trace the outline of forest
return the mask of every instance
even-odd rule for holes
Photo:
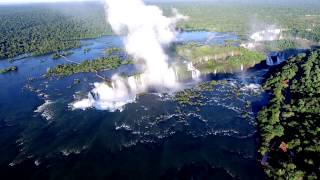
[[[263,88],[271,93],[271,98],[268,105],[261,110],[258,114],[258,121],[261,134],[262,144],[260,150],[263,157],[262,163],[268,176],[274,179],[318,179],[320,175],[319,169],[320,165],[319,161],[320,157],[320,122],[319,114],[320,112],[320,50],[310,50],[304,53],[291,58],[283,64],[271,71],[274,72],[269,74]]]
[[[287,30],[288,34],[297,37],[305,38],[319,42],[320,40],[320,10],[319,12],[320,3],[312,4],[298,4],[292,3],[282,4],[276,3],[272,4],[264,3],[241,3],[197,2],[198,3],[190,2],[182,2],[178,3],[165,3],[161,5],[169,15],[171,7],[175,7],[183,14],[189,16],[189,20],[179,23],[179,29],[194,31],[195,30],[202,30],[224,32],[230,32],[240,36],[242,39],[246,39],[254,32],[262,30],[269,26],[275,26]]]
[[[105,17],[105,13],[103,4],[96,2],[85,3],[69,3],[22,5],[0,6],[0,59],[12,58],[22,55],[41,55],[74,48],[81,46],[81,39],[91,38],[95,38],[100,36],[113,34],[111,28],[106,22]],[[177,29],[187,31],[205,30],[209,31],[228,32],[235,34],[246,40],[254,32],[273,26],[285,29],[287,34],[294,37],[304,38],[318,42],[320,41],[320,17],[319,6],[288,4],[284,5],[266,4],[251,4],[196,2],[173,2],[171,3],[157,3],[164,11],[165,15],[172,15],[172,7],[177,8],[181,14],[189,15],[189,20],[179,23]]]
[[[11,58],[21,55],[40,55],[73,48],[81,46],[80,39],[93,38],[104,35],[111,34],[111,30],[106,23],[104,13],[104,8],[98,3],[61,3],[59,4],[37,4],[5,6],[0,6],[0,59]]]

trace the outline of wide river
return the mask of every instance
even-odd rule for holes
[[[263,171],[258,160],[258,152],[259,136],[256,129],[255,112],[265,103],[266,95],[259,86],[267,69],[254,69],[233,74],[207,76],[204,81],[215,79],[224,82],[211,91],[203,92],[204,105],[199,108],[179,105],[170,94],[147,93],[140,95],[136,102],[126,105],[123,111],[111,112],[93,109],[83,110],[72,110],[69,105],[76,100],[85,97],[92,88],[94,82],[102,82],[94,73],[82,73],[58,79],[50,79],[43,77],[49,67],[53,67],[63,63],[69,63],[62,59],[53,60],[51,55],[35,57],[28,57],[12,62],[5,61],[0,62],[0,68],[14,65],[19,67],[17,72],[0,75],[0,179],[123,179],[260,179],[264,179]],[[108,36],[97,39],[84,40],[81,48],[70,50],[74,53],[68,59],[79,62],[84,60],[102,57],[106,48],[123,46],[121,37],[113,36]],[[218,44],[223,45],[226,40],[237,40],[236,36],[227,34],[208,32],[184,32],[178,35],[177,42],[196,42],[206,44]],[[105,76],[110,77],[115,73],[133,74],[135,70],[134,65],[123,65],[119,69],[101,72]],[[74,84],[74,79],[80,79],[80,84]],[[86,48],[92,49],[87,53],[83,53]],[[191,81],[190,88],[195,85]]]

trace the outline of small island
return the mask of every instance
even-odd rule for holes
[[[193,43],[188,43],[190,44],[178,45],[176,48],[176,52],[178,56],[182,58],[182,60],[186,60],[193,63],[195,67],[203,73],[210,73],[217,72],[215,73],[223,72],[221,73],[228,72],[232,72],[242,70],[245,68],[251,67],[260,62],[266,58],[265,54],[258,52],[251,51],[241,47],[231,46],[208,45],[204,45]]]
[[[50,68],[46,74],[47,77],[54,76],[66,76],[78,73],[92,72],[96,72],[102,70],[108,70],[115,69],[122,65],[129,64],[132,62],[128,60],[123,60],[118,57],[114,56],[111,57],[105,57],[99,58],[92,60],[88,60],[81,62],[83,63],[75,64],[77,63],[71,64],[63,64],[53,68]]]
[[[12,66],[7,68],[1,69],[0,70],[0,74],[3,74],[11,72],[16,71],[18,70],[17,66]]]
[[[52,58],[56,60],[56,59],[60,59],[60,58],[69,56],[73,54],[73,52],[69,51],[65,52],[61,52],[57,53],[59,52],[53,54],[52,57]]]

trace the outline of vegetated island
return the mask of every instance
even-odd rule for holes
[[[0,74],[3,74],[11,72],[16,71],[18,70],[17,66],[12,66],[7,68],[1,69],[0,70]]]
[[[319,167],[320,167],[320,82],[320,50],[310,50],[305,53],[291,58],[276,69],[273,72],[267,79],[264,85],[264,89],[268,91],[272,94],[269,104],[258,113],[258,120],[262,143],[260,151],[263,156],[262,161],[265,171],[269,178],[276,179],[319,179],[320,175]]]
[[[120,58],[116,56],[112,56],[110,57],[105,57],[99,58],[92,60],[86,60],[81,63],[77,64],[76,63],[70,64],[62,64],[55,67],[54,68],[50,68],[46,74],[47,77],[58,76],[66,76],[78,73],[93,72],[95,72],[103,70],[108,70],[115,69],[121,66],[122,65],[130,64],[133,62],[130,60],[123,60]]]
[[[257,52],[251,51],[242,47],[230,46],[208,45],[202,45],[194,43],[187,43],[189,44],[179,45],[176,48],[176,52],[178,56],[182,57],[182,59],[193,63],[193,65],[203,73],[214,73],[212,72],[221,73],[239,71],[242,69],[254,66],[256,64],[261,62],[261,61],[267,59],[264,53]]]
[[[71,56],[74,52],[68,51],[66,52],[57,52],[52,55],[52,58],[55,59],[59,59],[63,57]]]

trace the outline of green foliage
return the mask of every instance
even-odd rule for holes
[[[296,41],[292,40],[282,39],[284,40],[267,41],[263,42],[264,44],[265,49],[267,52],[274,51],[280,51],[288,49],[294,49],[298,47],[298,45]]]
[[[314,50],[291,58],[277,69],[267,80],[263,86],[273,94],[268,106],[262,109],[258,114],[259,127],[261,134],[262,144],[260,150],[262,154],[269,152],[270,159],[269,166],[264,167],[268,176],[274,179],[301,179],[306,178],[311,179],[315,179],[320,176],[318,169],[320,165],[318,161],[320,157],[320,128],[319,124],[320,118],[320,72],[319,68],[320,62],[320,50]],[[269,148],[276,136],[287,142],[289,152],[282,154]],[[303,159],[308,156],[307,160]]]
[[[103,5],[99,3],[66,3],[62,4],[52,5],[41,4],[18,6],[0,6],[0,59],[7,58],[12,58],[19,55],[25,54],[40,55],[62,50],[78,47],[80,46],[80,39],[88,38],[92,38],[106,34],[110,34],[111,31],[105,21]]]
[[[201,106],[201,99],[200,101],[201,96],[202,96],[200,92],[193,91],[190,89],[186,89],[188,90],[181,91],[176,94],[175,99],[177,102],[183,106],[189,105],[196,106],[198,105]]]
[[[7,68],[1,69],[0,70],[0,74],[4,74],[9,72],[16,71],[18,70],[17,66],[12,66]]]
[[[112,33],[110,26],[106,22],[104,8],[101,3],[92,3],[66,3],[54,5],[38,4],[34,5],[14,6],[0,6],[0,59],[7,58],[11,58],[25,54],[40,55],[81,46],[79,39],[92,38]],[[287,34],[291,36],[304,38],[316,41],[320,41],[320,16],[318,4],[314,6],[287,4],[284,6],[260,3],[261,4],[220,3],[200,2],[194,3],[191,2],[187,3],[167,3],[159,4],[164,10],[166,15],[170,15],[172,6],[176,8],[182,13],[190,17],[188,21],[182,22],[178,25],[178,29],[189,30],[203,30],[225,32],[233,32],[246,40],[251,33],[265,28],[266,24],[277,24],[282,28],[287,30]],[[277,49],[292,48],[296,46],[295,42],[288,40],[281,40],[267,44],[270,49]]]
[[[124,50],[121,48],[112,47],[112,48],[105,49],[104,52],[107,56],[109,56],[117,54],[122,52]]]
[[[52,56],[53,59],[60,59],[61,57],[62,56],[58,53],[54,53]]]
[[[197,68],[202,72],[223,72],[240,70],[241,66],[250,67],[260,62],[265,59],[265,55],[261,53],[257,52],[250,51],[246,49],[241,47],[229,46],[205,45],[201,45],[192,43],[188,44],[176,46],[176,51],[177,55],[181,57],[185,60],[192,61]]]
[[[83,62],[80,64],[68,64],[58,65],[57,67],[49,69],[46,75],[49,76],[65,76],[77,73],[90,72],[96,72],[100,70],[104,70],[115,69],[119,67],[122,63],[121,64],[121,59],[117,57],[103,57],[105,58],[100,58],[93,60],[87,60]]]
[[[221,84],[221,82],[218,82],[214,80],[212,80],[212,81],[204,83],[201,84],[191,89],[186,89],[182,91],[176,93],[175,97],[174,98],[180,105],[185,106],[189,105],[192,106],[201,106],[205,105],[205,98],[202,93],[205,92],[209,92],[214,90],[215,86]]]
[[[232,32],[246,39],[254,31],[258,31],[265,28],[266,24],[273,25],[277,25],[283,29],[288,30],[287,34],[320,42],[320,18],[319,3],[307,4],[302,4],[288,3],[282,4],[276,3],[272,4],[262,1],[259,3],[252,2],[248,3],[238,3],[234,2],[230,3],[216,2],[200,2],[178,3],[163,4],[162,6],[166,9],[167,14],[169,14],[171,7],[175,7],[183,14],[189,16],[189,20],[179,24],[179,28],[186,30],[203,30],[223,32]]]
[[[73,54],[73,52],[69,51],[65,52],[58,52],[53,54],[52,57],[54,59],[60,59],[61,57],[65,57],[69,56]]]

